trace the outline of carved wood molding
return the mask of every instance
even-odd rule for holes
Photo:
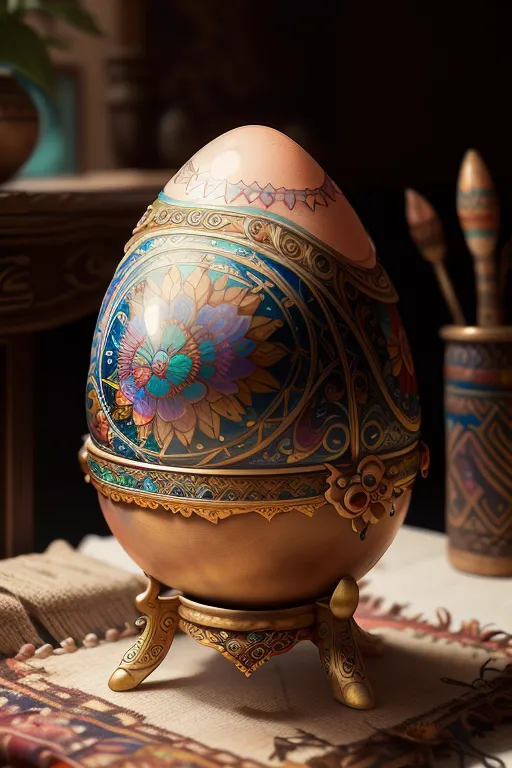
[[[96,312],[113,273],[123,254],[123,246],[147,205],[158,193],[170,174],[163,172],[159,183],[152,173],[147,183],[143,175],[138,185],[126,186],[126,178],[116,186],[111,177],[93,189],[89,178],[86,191],[80,190],[80,180],[75,180],[73,190],[65,190],[70,182],[55,180],[51,191],[28,191],[4,188],[0,193],[0,337],[59,326]]]

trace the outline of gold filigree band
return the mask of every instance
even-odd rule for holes
[[[420,443],[411,451],[388,457],[367,456],[355,467],[326,465],[313,471],[296,473],[262,472],[258,475],[197,473],[160,466],[156,468],[142,463],[112,456],[103,451],[88,439],[79,453],[80,464],[87,478],[102,495],[112,500],[155,510],[160,508],[187,518],[194,514],[215,523],[230,516],[254,512],[270,520],[281,512],[298,511],[309,516],[327,504],[333,505],[340,516],[351,520],[353,529],[364,538],[368,525],[377,523],[386,511],[394,515],[394,500],[411,488],[418,473],[425,475],[428,468],[428,450]]]
[[[194,514],[215,523],[230,516],[255,512],[270,520],[278,513],[294,511],[298,511],[311,517],[318,508],[327,505],[324,496],[315,499],[282,501],[273,504],[251,503],[237,503],[222,502],[179,500],[178,498],[160,497],[148,493],[123,491],[116,487],[98,481],[91,476],[91,482],[102,495],[111,499],[115,502],[134,503],[140,507],[152,509],[164,509],[174,514],[180,514],[184,517],[189,517]]]
[[[372,269],[359,266],[308,233],[307,237],[302,237],[292,228],[262,212],[249,215],[242,210],[219,208],[195,205],[190,207],[165,200],[159,197],[147,209],[133,231],[133,236],[126,245],[125,252],[131,252],[143,238],[154,231],[155,235],[162,231],[175,229],[204,232],[209,234],[236,235],[237,241],[251,247],[265,246],[268,251],[280,256],[290,263],[300,264],[321,281],[330,281],[336,271],[342,268],[345,275],[361,290],[379,301],[396,302],[398,297],[389,277],[378,261]]]
[[[214,523],[233,515],[255,512],[270,520],[278,513],[296,510],[309,516],[326,503],[324,492],[327,486],[328,471],[323,466],[313,473],[284,472],[280,474],[263,472],[258,475],[194,473],[161,466],[157,468],[127,459],[118,459],[97,448],[90,439],[81,451],[81,463],[90,481],[101,494],[117,502],[133,503],[152,510],[160,508],[189,518],[193,513]]]

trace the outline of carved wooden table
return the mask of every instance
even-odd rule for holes
[[[105,290],[122,254],[123,247],[138,219],[173,173],[169,171],[144,172],[116,171],[66,178],[22,180],[0,187],[0,513],[0,558],[31,551],[33,544],[33,385],[32,348],[37,331],[57,327],[97,312]]]

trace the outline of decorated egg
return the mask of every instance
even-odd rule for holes
[[[94,337],[86,392],[89,433],[84,459],[108,525],[124,549],[146,573],[190,598],[212,605],[253,608],[293,605],[327,595],[345,574],[357,580],[372,568],[391,543],[405,517],[416,475],[427,470],[428,457],[419,439],[420,408],[411,352],[397,309],[397,295],[364,228],[340,188],[305,151],[286,136],[268,127],[248,126],[225,133],[200,150],[174,176],[138,222],[102,304]]]

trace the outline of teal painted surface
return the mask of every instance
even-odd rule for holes
[[[38,87],[21,78],[20,80],[31,96],[38,110],[40,122],[40,135],[34,152],[17,174],[17,178],[29,178],[77,173],[78,167],[78,152],[77,141],[78,127],[76,81],[73,72],[57,72],[57,93],[55,103]]]

